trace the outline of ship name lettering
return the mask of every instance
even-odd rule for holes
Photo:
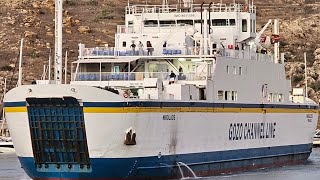
[[[176,120],[176,115],[174,114],[169,115],[167,114],[168,115],[163,115],[163,120]]]
[[[242,140],[255,139],[272,139],[276,138],[276,133],[275,135],[276,129],[276,122],[271,122],[269,123],[231,123],[229,127],[229,140],[232,141]]]
[[[195,14],[175,14],[174,17],[195,17]]]

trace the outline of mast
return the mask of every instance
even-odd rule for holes
[[[23,43],[24,39],[22,37],[21,42],[20,50],[19,61],[19,66],[18,81],[17,86],[21,86],[22,84],[22,60],[23,56],[22,55],[23,47]]]
[[[279,42],[275,42],[274,45],[274,63],[279,63]],[[274,21],[274,32],[273,34],[278,36],[279,34],[279,21],[280,20],[276,19]]]
[[[55,51],[54,68],[55,72],[54,73],[54,79],[56,83],[57,84],[61,84],[62,78],[62,21],[63,23],[62,18],[63,4],[62,0],[55,0]]]

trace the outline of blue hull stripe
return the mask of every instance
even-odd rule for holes
[[[202,107],[223,108],[275,108],[296,109],[319,109],[319,107],[315,105],[301,105],[297,104],[295,105],[273,104],[254,104],[232,103],[219,103],[197,102],[156,102],[138,101],[134,101],[132,102],[84,102],[83,105],[85,107]],[[6,107],[19,107],[26,106],[26,102],[24,101],[20,101],[22,102],[5,102],[4,105]]]
[[[4,102],[4,107],[25,107],[27,103],[25,102],[27,101],[22,101],[20,102]]]
[[[57,169],[55,165],[51,165],[45,170],[43,166],[40,170],[35,166],[33,157],[19,157],[22,166],[29,176],[36,179],[118,179],[144,177],[153,177],[150,179],[156,179],[168,177],[179,177],[180,174],[177,170],[177,162],[182,162],[188,165],[199,175],[208,175],[223,172],[257,168],[291,164],[305,161],[309,156],[311,152],[312,144],[300,144],[302,145],[297,145],[270,147],[247,149],[212,152],[185,154],[169,155],[160,157],[156,156],[148,157],[124,158],[94,158],[90,159],[91,163],[91,167],[80,172],[79,169],[69,169],[63,166]]]

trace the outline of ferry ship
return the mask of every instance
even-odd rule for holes
[[[224,3],[196,4],[191,0],[184,0],[172,5],[165,1],[159,5],[128,5],[125,9],[125,25],[118,25],[115,37],[115,46],[91,47],[80,44],[78,60],[72,63],[72,75],[70,84],[62,84],[62,0],[56,0],[56,43],[54,80],[39,81],[34,85],[21,85],[9,91],[5,97],[5,110],[9,128],[17,155],[25,172],[33,179],[59,180],[116,179],[173,179],[187,176],[192,171],[197,176],[207,176],[239,171],[301,163],[307,160],[312,150],[313,136],[318,117],[318,105],[306,97],[304,92],[291,87],[290,81],[286,79],[283,56],[279,51],[279,35],[278,20],[270,21],[257,33],[256,28],[256,6],[252,4]],[[271,23],[274,32],[269,36],[261,36]]]

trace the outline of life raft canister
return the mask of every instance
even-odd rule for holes
[[[280,38],[280,36],[275,34],[274,33],[271,37],[271,42],[272,44],[277,43],[279,42]]]

